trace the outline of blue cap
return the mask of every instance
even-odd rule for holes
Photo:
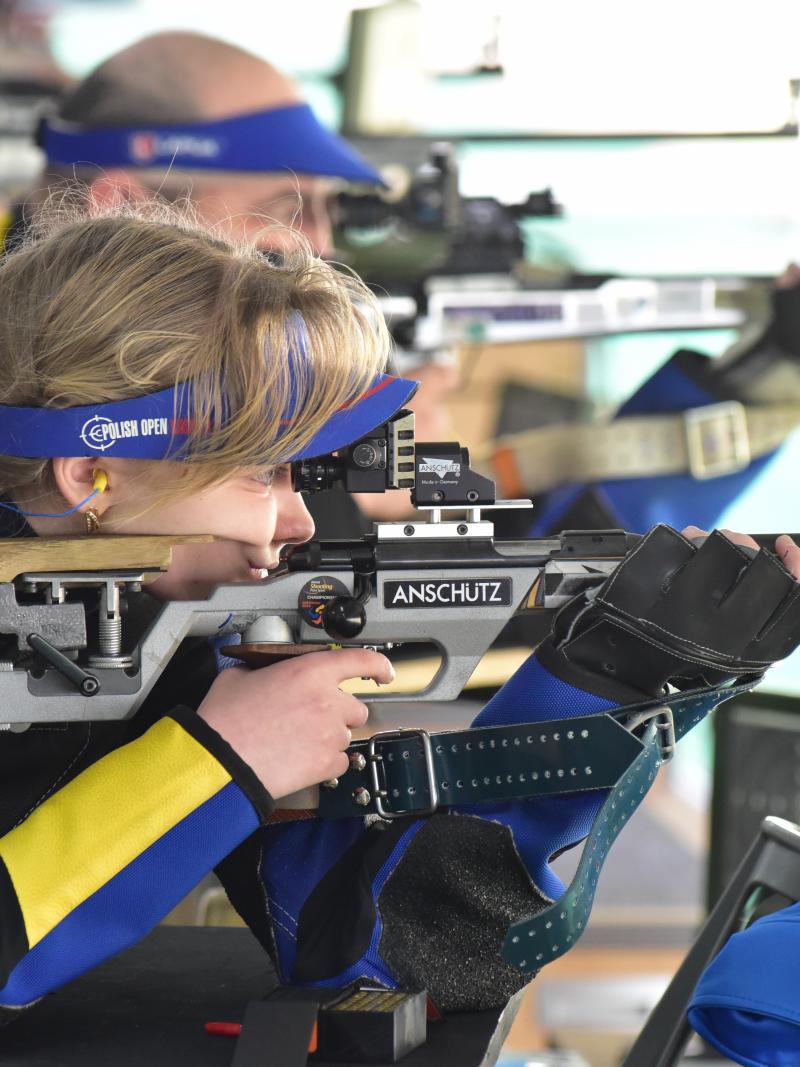
[[[213,121],[163,125],[87,128],[54,118],[41,123],[39,142],[50,164],[132,168],[157,167],[269,173],[284,172],[342,178],[351,182],[384,185],[381,175],[345,142],[321,124],[307,104],[301,103]]]
[[[195,426],[192,407],[192,390],[185,384],[155,393],[114,402],[66,408],[0,406],[0,454],[36,458],[101,455],[123,458],[156,460],[163,459],[185,460],[192,457],[184,447]],[[282,463],[318,456],[338,450],[356,441],[388,419],[412,397],[418,385],[416,381],[381,374],[377,376],[370,388],[337,411],[305,447],[293,454],[282,457]],[[297,398],[291,398],[288,409],[293,410]]]

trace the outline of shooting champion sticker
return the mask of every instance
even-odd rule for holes
[[[311,626],[318,628],[323,628],[323,616],[326,605],[333,599],[342,596],[349,597],[353,595],[341,581],[336,578],[325,576],[311,578],[301,589],[298,601],[298,608],[303,619]]]
[[[510,578],[461,578],[455,579],[386,581],[383,586],[384,606],[391,608],[460,608],[497,606],[507,606],[511,604],[512,582]]]

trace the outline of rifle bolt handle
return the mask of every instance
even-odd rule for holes
[[[366,626],[366,612],[363,604],[357,599],[353,597],[342,596],[333,598],[327,605],[324,612],[324,627],[328,635],[336,639],[351,639],[358,636]]]

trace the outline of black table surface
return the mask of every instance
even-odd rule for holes
[[[236,1039],[205,1034],[205,1021],[241,1021],[248,1001],[261,998],[276,984],[269,960],[252,935],[245,929],[159,927],[138,945],[49,996],[0,1031],[0,1063],[5,1067],[158,1067],[231,1067]],[[494,1064],[516,1008],[514,1001],[507,1010],[450,1016],[442,1023],[429,1026],[427,1044],[402,1060],[404,1067],[485,1067]],[[265,1048],[264,1067],[279,1067]]]

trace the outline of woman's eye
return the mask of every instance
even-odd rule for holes
[[[274,482],[276,473],[274,469],[266,469],[268,470],[257,471],[252,474],[251,477],[266,487],[270,487]]]

